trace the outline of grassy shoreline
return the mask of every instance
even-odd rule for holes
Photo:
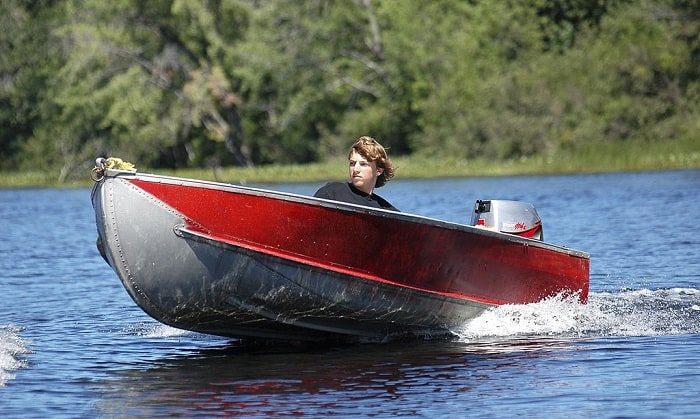
[[[585,173],[651,171],[665,170],[700,169],[700,141],[691,141],[686,144],[676,143],[671,147],[667,144],[626,144],[617,143],[599,144],[580,148],[573,152],[496,162],[484,159],[461,160],[457,159],[426,159],[414,156],[393,158],[397,168],[397,179],[535,175],[547,175]],[[274,165],[249,168],[232,167],[201,169],[165,170],[144,168],[133,162],[141,172],[242,184],[313,182],[346,179],[345,158],[340,157],[321,163],[312,163],[304,165]],[[0,172],[0,188],[81,187],[91,186],[89,170],[85,170],[85,176],[59,183],[55,174],[40,171],[14,172]]]

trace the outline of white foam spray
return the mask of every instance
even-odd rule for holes
[[[465,342],[497,338],[542,337],[558,337],[565,338],[611,336],[648,336],[671,335],[700,333],[700,290],[689,288],[674,288],[657,290],[637,290],[591,293],[586,304],[581,304],[576,297],[552,297],[537,303],[522,305],[505,305],[490,309],[455,332]]]
[[[128,334],[148,338],[165,338],[183,336],[192,333],[185,330],[172,327],[158,323],[140,323],[129,326],[123,331]]]
[[[5,325],[0,325],[0,387],[4,387],[8,381],[15,378],[15,371],[26,366],[26,361],[21,357],[32,352],[28,348],[28,341],[24,339],[19,335],[23,328],[17,326]]]

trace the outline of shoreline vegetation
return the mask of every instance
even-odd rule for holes
[[[541,175],[552,175],[584,173],[625,172],[694,169],[700,168],[700,139],[683,143],[601,143],[579,148],[575,151],[557,153],[551,156],[539,156],[503,161],[493,161],[485,159],[444,159],[409,156],[391,157],[398,169],[396,179],[403,179],[498,176]],[[171,170],[142,167],[132,160],[139,172],[215,181],[242,185],[257,184],[319,182],[344,179],[346,175],[344,156],[319,163],[284,165],[267,165],[247,168],[239,167],[225,167]],[[82,177],[77,173],[64,182],[58,182],[58,174],[47,171],[0,172],[0,189],[55,187],[87,187],[91,185],[90,168],[86,168]]]
[[[97,157],[119,157],[145,172],[252,185],[280,182],[316,182],[347,177],[345,154],[353,138],[369,134],[388,148],[399,169],[396,179],[479,176],[525,175],[700,168],[700,17],[697,0],[531,0],[508,2],[450,0],[276,1],[94,1],[75,0],[53,1],[7,0],[0,2],[0,20],[6,30],[0,33],[0,187],[57,187],[90,185],[89,173]]]

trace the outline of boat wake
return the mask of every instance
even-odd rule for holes
[[[617,292],[599,292],[589,294],[588,304],[581,304],[576,297],[553,297],[537,303],[522,305],[505,305],[489,310],[455,331],[461,341],[470,342],[488,338],[534,337],[573,337],[634,336],[656,336],[700,333],[700,290],[691,288],[673,288],[654,290],[625,290]]]
[[[10,379],[15,378],[15,371],[26,366],[26,361],[22,359],[22,356],[31,352],[28,348],[28,342],[19,335],[23,328],[16,326],[4,325],[0,325],[0,387],[4,387]]]

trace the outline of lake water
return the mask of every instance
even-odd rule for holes
[[[700,408],[700,170],[651,173],[394,181],[377,191],[403,211],[458,222],[466,222],[475,199],[515,199],[534,203],[543,221],[545,240],[591,253],[591,291],[588,305],[556,298],[536,304],[499,307],[462,326],[454,340],[337,347],[309,346],[250,348],[230,339],[190,333],[160,325],[137,308],[94,247],[96,234],[89,189],[0,190],[0,417],[195,417],[228,416],[493,417],[699,417]],[[321,184],[274,185],[269,188],[311,195]]]

